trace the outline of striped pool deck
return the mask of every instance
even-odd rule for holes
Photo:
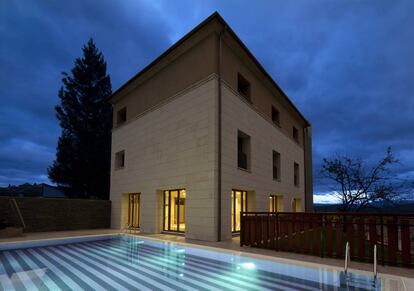
[[[228,260],[217,260],[221,253],[217,253],[211,258],[172,244],[153,243],[139,239],[127,237],[117,237],[111,239],[23,249],[0,251],[0,290],[381,290],[379,281],[374,288],[372,279],[364,276],[346,277],[343,273],[320,271],[320,280],[311,280],[301,273],[295,274],[280,273],[267,270],[257,267],[252,263],[247,263],[232,257]]]

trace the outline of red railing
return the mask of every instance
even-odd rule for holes
[[[351,260],[355,260],[369,262],[373,262],[373,250],[375,243],[377,247],[377,261],[382,264],[414,267],[414,215],[402,215],[346,213],[305,213],[283,212],[270,213],[266,212],[241,212],[241,221],[240,245],[270,249],[281,251],[292,252],[315,255],[323,257],[344,258],[345,246],[349,241]]]

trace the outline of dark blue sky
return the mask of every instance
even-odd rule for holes
[[[113,89],[117,88],[215,10],[220,13],[314,126],[314,172],[318,172],[323,157],[338,153],[356,155],[371,161],[379,159],[391,145],[403,164],[397,168],[400,176],[414,176],[414,16],[414,1],[307,1],[130,1],[72,1],[23,1],[1,0],[0,5],[0,185],[47,181],[46,169],[54,159],[56,144],[60,129],[54,113],[62,71],[70,71],[75,58],[81,55],[81,47],[91,36],[104,54],[112,80]],[[326,192],[326,185],[315,175],[315,193]]]

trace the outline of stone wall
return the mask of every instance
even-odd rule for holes
[[[17,197],[15,198],[26,226],[23,232],[57,231],[55,230],[70,230],[87,229],[106,228],[110,228],[111,201],[107,200],[62,199],[44,198],[28,198]],[[10,201],[14,198],[6,197],[0,197],[0,218],[6,218],[8,222],[16,226],[21,226],[20,220],[14,207]]]
[[[112,228],[120,228],[126,225],[127,221],[128,206],[127,193],[141,193],[141,231],[148,233],[160,233],[163,228],[163,190],[186,189],[185,211],[186,223],[185,238],[212,241],[216,240],[217,234],[215,223],[217,210],[216,197],[217,189],[215,185],[216,177],[217,156],[216,109],[217,78],[212,74],[210,77],[194,85],[183,92],[171,98],[161,106],[147,112],[138,118],[113,130],[112,135],[112,165],[111,178]],[[123,168],[117,169],[115,165],[115,153],[125,151],[125,164]]]
[[[283,196],[283,211],[292,211],[292,199],[301,199],[301,209],[304,209],[305,192],[304,183],[304,152],[303,147],[285,135],[281,129],[270,120],[266,118],[242,97],[223,82],[222,91],[222,174],[221,193],[222,216],[221,231],[223,240],[231,239],[231,193],[232,189],[248,191],[247,211],[269,212],[269,195],[278,195]],[[238,168],[237,154],[238,130],[250,137],[250,156],[251,162],[249,170],[243,170]],[[273,179],[273,151],[280,153],[280,180]],[[299,163],[299,186],[294,185],[294,162]]]

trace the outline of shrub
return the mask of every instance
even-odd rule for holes
[[[0,229],[4,229],[10,226],[6,219],[0,219]]]

